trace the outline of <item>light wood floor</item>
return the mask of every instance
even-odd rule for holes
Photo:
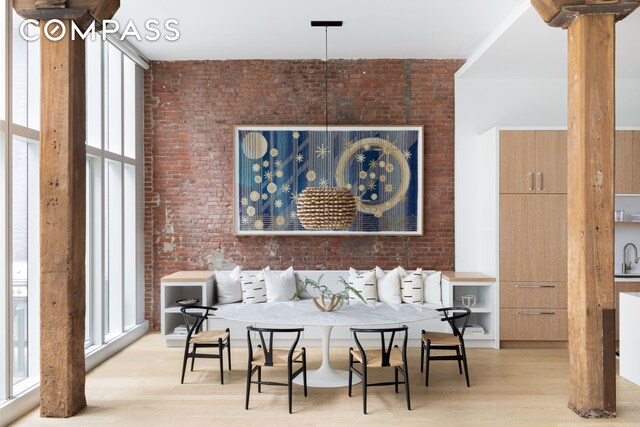
[[[618,378],[618,418],[611,420],[582,420],[567,408],[567,375],[568,355],[565,349],[537,350],[510,349],[506,350],[469,350],[471,388],[467,388],[454,362],[433,362],[429,388],[423,387],[424,378],[419,371],[419,349],[410,349],[411,394],[413,410],[407,412],[402,388],[397,396],[391,386],[369,389],[368,415],[362,415],[361,387],[355,387],[353,398],[348,398],[346,388],[332,389],[309,388],[309,397],[303,398],[301,386],[294,386],[294,415],[288,415],[286,407],[286,387],[265,387],[260,395],[253,389],[249,411],[244,410],[246,350],[233,349],[233,372],[225,372],[226,385],[219,385],[218,360],[197,360],[194,373],[187,373],[186,384],[179,384],[182,349],[165,347],[158,334],[149,334],[88,374],[86,391],[88,407],[77,416],[67,420],[41,419],[36,409],[13,425],[20,426],[55,426],[60,425],[87,426],[266,426],[326,427],[366,425],[370,427],[391,425],[464,427],[471,426],[550,426],[565,427],[585,425],[609,426],[613,425],[640,426],[640,388],[623,379]],[[346,368],[347,348],[332,348],[332,363],[337,367]],[[309,350],[310,368],[318,367],[321,354],[317,347]],[[276,376],[284,379],[284,371],[277,371]]]

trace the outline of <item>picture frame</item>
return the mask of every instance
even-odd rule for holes
[[[423,128],[419,126],[235,126],[234,131],[234,235],[423,235],[423,185],[424,155]],[[353,192],[357,205],[357,214],[351,226],[344,230],[307,230],[297,217],[297,204],[301,193],[308,187],[324,188],[343,187]]]

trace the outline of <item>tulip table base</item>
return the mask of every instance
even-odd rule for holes
[[[321,333],[322,355],[322,362],[319,369],[307,372],[308,386],[332,388],[348,386],[348,372],[332,369],[330,361],[330,339],[332,330],[334,326],[351,327],[369,327],[373,325],[398,325],[411,322],[416,322],[440,317],[440,313],[433,308],[427,306],[415,304],[393,304],[381,303],[345,305],[338,310],[327,312],[317,310],[309,299],[299,301],[281,301],[256,304],[224,304],[216,306],[215,316],[230,320],[252,324],[281,325],[298,327],[302,325],[306,327],[318,327]],[[301,374],[293,381],[297,384],[302,384],[303,378]],[[353,384],[359,383],[360,379],[354,375]],[[345,360],[348,356],[346,348],[343,352]]]
[[[307,385],[310,387],[331,388],[344,387],[348,386],[348,371],[336,370],[331,367],[329,351],[330,351],[330,337],[333,326],[318,326],[321,332],[322,350],[323,356],[321,365],[319,369],[314,371],[307,371]],[[302,374],[296,377],[293,382],[301,385],[304,383]],[[357,384],[361,382],[360,378],[354,375],[352,380],[352,384]]]

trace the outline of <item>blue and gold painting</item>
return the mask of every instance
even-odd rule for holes
[[[259,127],[235,127],[235,233],[240,234],[266,234],[275,235],[298,234],[350,234],[421,235],[423,220],[423,131],[421,127]],[[310,231],[305,229],[298,219],[297,206],[299,195],[308,187],[345,187],[353,193],[357,206],[356,218],[348,230],[334,231]]]

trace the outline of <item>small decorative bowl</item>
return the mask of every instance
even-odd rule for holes
[[[474,307],[476,303],[476,295],[463,295],[461,298],[463,306],[467,307],[468,308]]]
[[[194,298],[182,298],[184,299],[177,300],[176,303],[181,306],[186,307],[190,307],[195,305],[198,304],[199,300],[200,299]]]

